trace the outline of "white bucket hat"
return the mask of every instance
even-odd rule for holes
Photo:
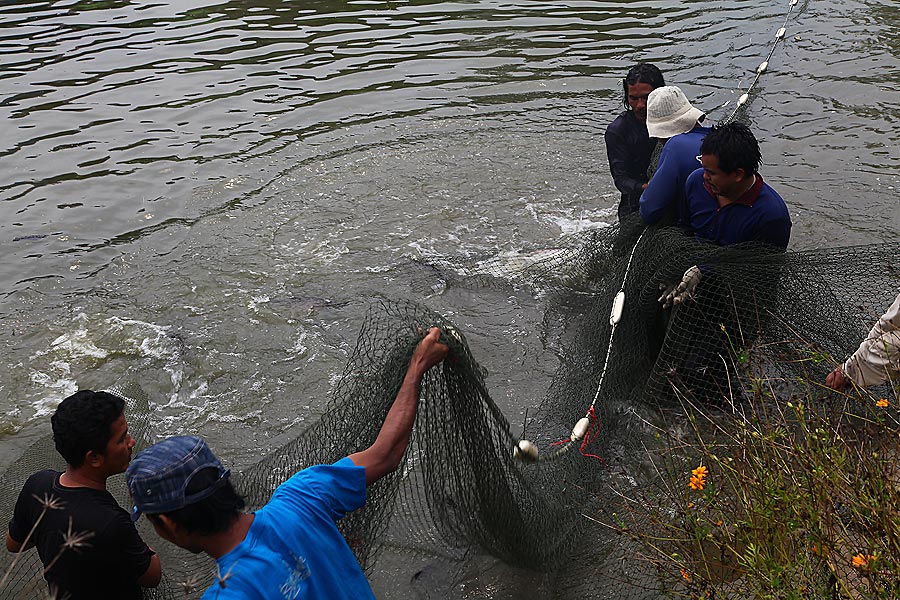
[[[690,131],[700,121],[705,117],[705,113],[692,106],[682,91],[677,86],[663,86],[655,89],[649,94],[647,102],[647,115],[646,124],[650,138],[670,138],[676,135]]]

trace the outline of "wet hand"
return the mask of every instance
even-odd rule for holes
[[[424,338],[418,344],[413,354],[412,361],[415,364],[421,366],[422,372],[426,371],[443,360],[448,355],[449,349],[447,345],[439,341],[441,330],[436,327],[432,327],[428,331]]]

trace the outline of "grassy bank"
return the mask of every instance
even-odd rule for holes
[[[836,394],[811,377],[787,381],[762,376],[745,355],[735,362],[732,396],[716,407],[698,405],[688,393],[678,393],[682,405],[673,410],[687,427],[657,429],[661,450],[648,450],[657,477],[651,486],[622,501],[609,525],[640,543],[646,559],[656,568],[667,592],[676,597],[701,598],[819,599],[824,598],[900,598],[900,428],[896,403],[896,385],[872,390],[854,389]],[[810,363],[833,362],[827,357],[809,356]]]

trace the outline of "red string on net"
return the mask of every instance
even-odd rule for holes
[[[593,405],[588,410],[587,415],[589,419],[589,426],[583,437],[579,446],[579,451],[583,456],[603,461],[602,457],[585,451],[586,447],[595,440],[596,440],[600,433],[599,420],[596,414]],[[550,444],[552,446],[559,446],[574,442],[570,437]]]
[[[585,451],[585,448],[599,436],[600,430],[599,420],[597,417],[593,406],[591,406],[588,411],[588,416],[590,421],[588,429],[582,439],[579,451],[583,456],[596,459],[602,461],[602,457]]]

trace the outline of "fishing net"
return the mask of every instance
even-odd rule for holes
[[[386,549],[399,561],[437,555],[451,574],[429,597],[513,597],[500,588],[474,595],[459,589],[455,576],[490,556],[525,573],[539,573],[534,593],[556,598],[655,598],[689,593],[687,579],[680,580],[645,543],[666,527],[665,521],[641,518],[655,507],[667,515],[665,488],[672,471],[691,461],[690,448],[673,452],[668,433],[689,424],[691,406],[720,415],[744,414],[762,377],[773,392],[768,401],[776,405],[803,391],[819,396],[823,407],[834,405],[838,396],[814,385],[855,348],[900,288],[897,246],[874,246],[778,253],[752,244],[723,248],[696,241],[674,228],[644,229],[634,222],[568,237],[557,248],[482,258],[428,260],[448,285],[478,289],[487,286],[528,286],[544,309],[543,334],[559,357],[559,368],[539,406],[531,407],[523,430],[540,451],[536,461],[514,458],[518,436],[492,399],[487,376],[469,350],[462,330],[422,305],[400,301],[377,300],[361,330],[357,345],[321,419],[290,442],[233,477],[252,508],[265,504],[276,486],[304,466],[335,461],[372,443],[400,385],[409,358],[423,330],[439,325],[451,356],[426,375],[412,441],[400,470],[371,486],[366,507],[341,521],[341,530],[368,573],[376,573]],[[162,554],[164,584],[146,594],[151,598],[197,597],[214,579],[214,567],[209,559],[181,551],[158,539],[142,518],[141,535]],[[25,477],[41,468],[62,468],[49,438],[37,443],[3,475],[2,510],[9,515]],[[127,399],[131,429],[139,447],[153,440],[146,396],[134,385],[112,390]],[[21,556],[0,595],[18,598],[43,585],[35,552]],[[665,310],[659,302],[660,287],[679,281],[686,270],[696,264],[703,275],[691,299]],[[625,294],[621,318],[613,326],[610,309],[618,292]],[[895,404],[896,391],[887,385],[870,392]],[[111,479],[112,492],[128,507],[123,482]],[[740,598],[740,573],[727,579]],[[575,436],[572,427],[586,416],[587,429]],[[0,568],[8,570],[13,557],[5,555]]]

